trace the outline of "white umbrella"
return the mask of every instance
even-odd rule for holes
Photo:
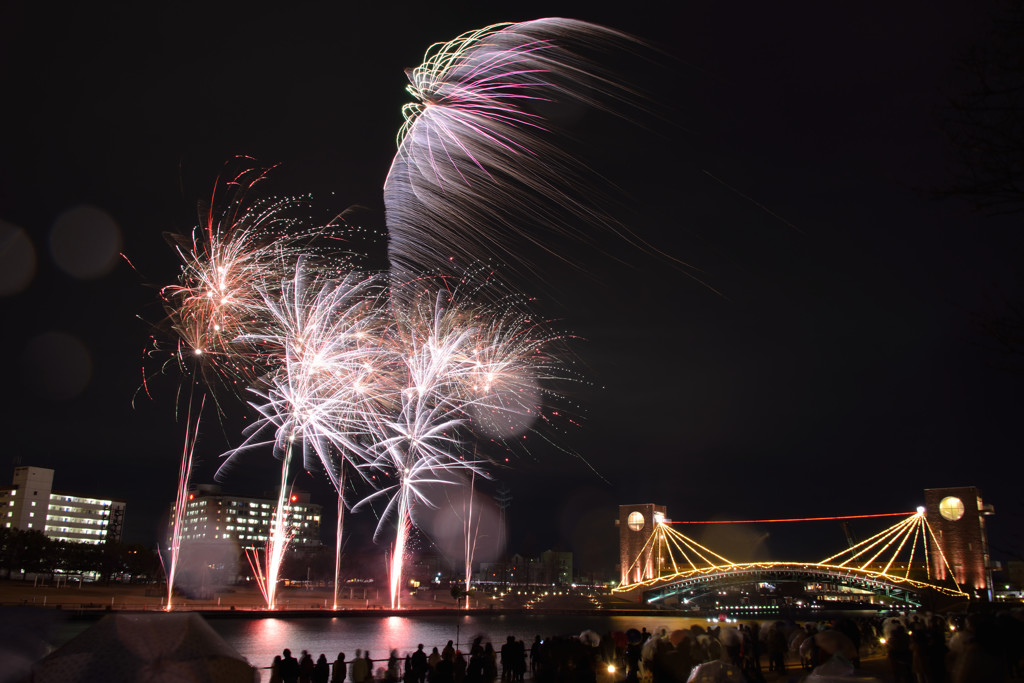
[[[692,671],[686,683],[742,683],[746,680],[739,668],[729,663],[720,660],[716,660],[698,665]]]
[[[854,661],[858,657],[857,648],[848,636],[837,630],[829,629],[813,635],[813,644],[829,656],[839,654],[849,661]],[[807,639],[801,646],[800,650],[801,654],[805,654],[805,647],[809,650],[811,646],[811,639]]]
[[[738,630],[732,627],[725,627],[720,630],[719,639],[722,644],[728,646],[740,645],[740,636]]]
[[[897,627],[902,626],[906,629],[906,626],[903,619],[899,617],[888,617],[883,623],[882,629],[886,638],[890,637]]]

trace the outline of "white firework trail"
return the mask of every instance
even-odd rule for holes
[[[276,360],[277,366],[252,391],[258,398],[250,402],[261,417],[248,428],[246,441],[228,454],[218,476],[234,465],[243,452],[270,444],[283,461],[278,506],[266,552],[266,571],[269,606],[273,607],[273,588],[289,536],[284,512],[288,494],[288,471],[293,448],[301,447],[304,467],[325,472],[340,498],[344,496],[346,463],[361,464],[366,457],[366,442],[384,418],[379,412],[386,404],[386,388],[378,382],[382,355],[380,333],[383,328],[379,278],[352,273],[337,281],[306,274],[300,259],[293,278],[265,294],[266,331],[247,335],[243,341],[257,345]],[[272,438],[263,438],[267,431],[272,431]]]
[[[414,504],[434,505],[421,488],[427,484],[451,483],[449,479],[436,476],[442,471],[479,467],[481,463],[461,458],[461,442],[457,433],[466,421],[462,403],[454,389],[463,368],[461,361],[464,348],[471,338],[472,329],[457,323],[459,317],[443,305],[447,294],[439,291],[432,306],[415,306],[408,310],[393,310],[396,316],[392,341],[394,357],[393,373],[396,386],[401,386],[400,405],[396,415],[385,423],[385,433],[373,444],[377,456],[367,469],[381,470],[395,479],[395,484],[380,489],[358,504],[362,505],[383,497],[389,498],[374,536],[379,536],[387,522],[394,520],[397,530],[395,542],[392,549],[389,573],[392,609],[400,607],[400,591],[403,565]]]
[[[490,460],[466,455],[467,444],[475,431],[495,442],[520,436],[540,414],[539,380],[552,378],[553,357],[548,355],[559,336],[540,332],[541,327],[524,314],[513,320],[504,319],[512,309],[498,310],[491,306],[477,307],[464,301],[461,293],[443,288],[444,280],[437,280],[442,285],[433,290],[417,282],[418,294],[393,297],[394,331],[389,343],[395,356],[393,385],[401,386],[399,410],[374,443],[375,459],[362,467],[380,472],[394,481],[361,501],[357,507],[382,498],[388,501],[377,528],[376,537],[393,520],[398,528],[390,566],[392,608],[400,607],[401,570],[415,506],[435,507],[428,494],[429,485],[454,483],[453,472],[464,471],[485,476]]]

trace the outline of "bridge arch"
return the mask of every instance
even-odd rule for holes
[[[649,505],[620,506],[620,550],[622,565],[622,580],[615,592],[638,602],[653,604],[677,598],[680,602],[699,603],[707,596],[742,586],[799,583],[827,586],[837,594],[865,596],[867,602],[890,606],[896,605],[919,606],[926,602],[962,600],[972,597],[956,582],[956,572],[944,554],[942,534],[936,535],[928,521],[925,507],[914,512],[856,516],[861,517],[901,516],[900,521],[875,535],[819,562],[732,562],[672,528],[665,506]],[[748,522],[787,521],[809,521],[805,520],[744,520]],[[812,519],[849,519],[840,517]]]
[[[920,607],[928,594],[937,593],[952,598],[967,598],[963,592],[926,582],[896,577],[854,568],[813,564],[778,562],[755,562],[703,568],[660,577],[628,586],[617,590],[640,602],[655,604],[676,597],[681,602],[690,602],[699,605],[705,596],[717,594],[720,590],[754,584],[806,583],[825,583],[833,586],[853,589],[885,600],[884,605],[907,605]]]

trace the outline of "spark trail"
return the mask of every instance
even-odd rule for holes
[[[403,106],[404,123],[398,136],[399,146],[384,186],[391,267],[395,276],[409,278],[424,272],[452,273],[475,261],[497,258],[520,272],[532,272],[525,252],[539,249],[558,255],[545,230],[588,242],[592,228],[609,230],[643,249],[655,251],[601,207],[607,183],[586,167],[569,148],[566,130],[582,111],[597,109],[622,117],[640,112],[641,96],[587,54],[636,52],[643,44],[621,32],[573,19],[549,18],[526,22],[490,26],[429,47],[420,66],[407,71],[409,92],[417,101]]]

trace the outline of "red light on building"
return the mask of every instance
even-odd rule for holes
[[[194,494],[190,493],[188,497],[188,500],[194,500]]]
[[[297,502],[298,498],[298,496],[294,494],[291,497],[291,502]]]

